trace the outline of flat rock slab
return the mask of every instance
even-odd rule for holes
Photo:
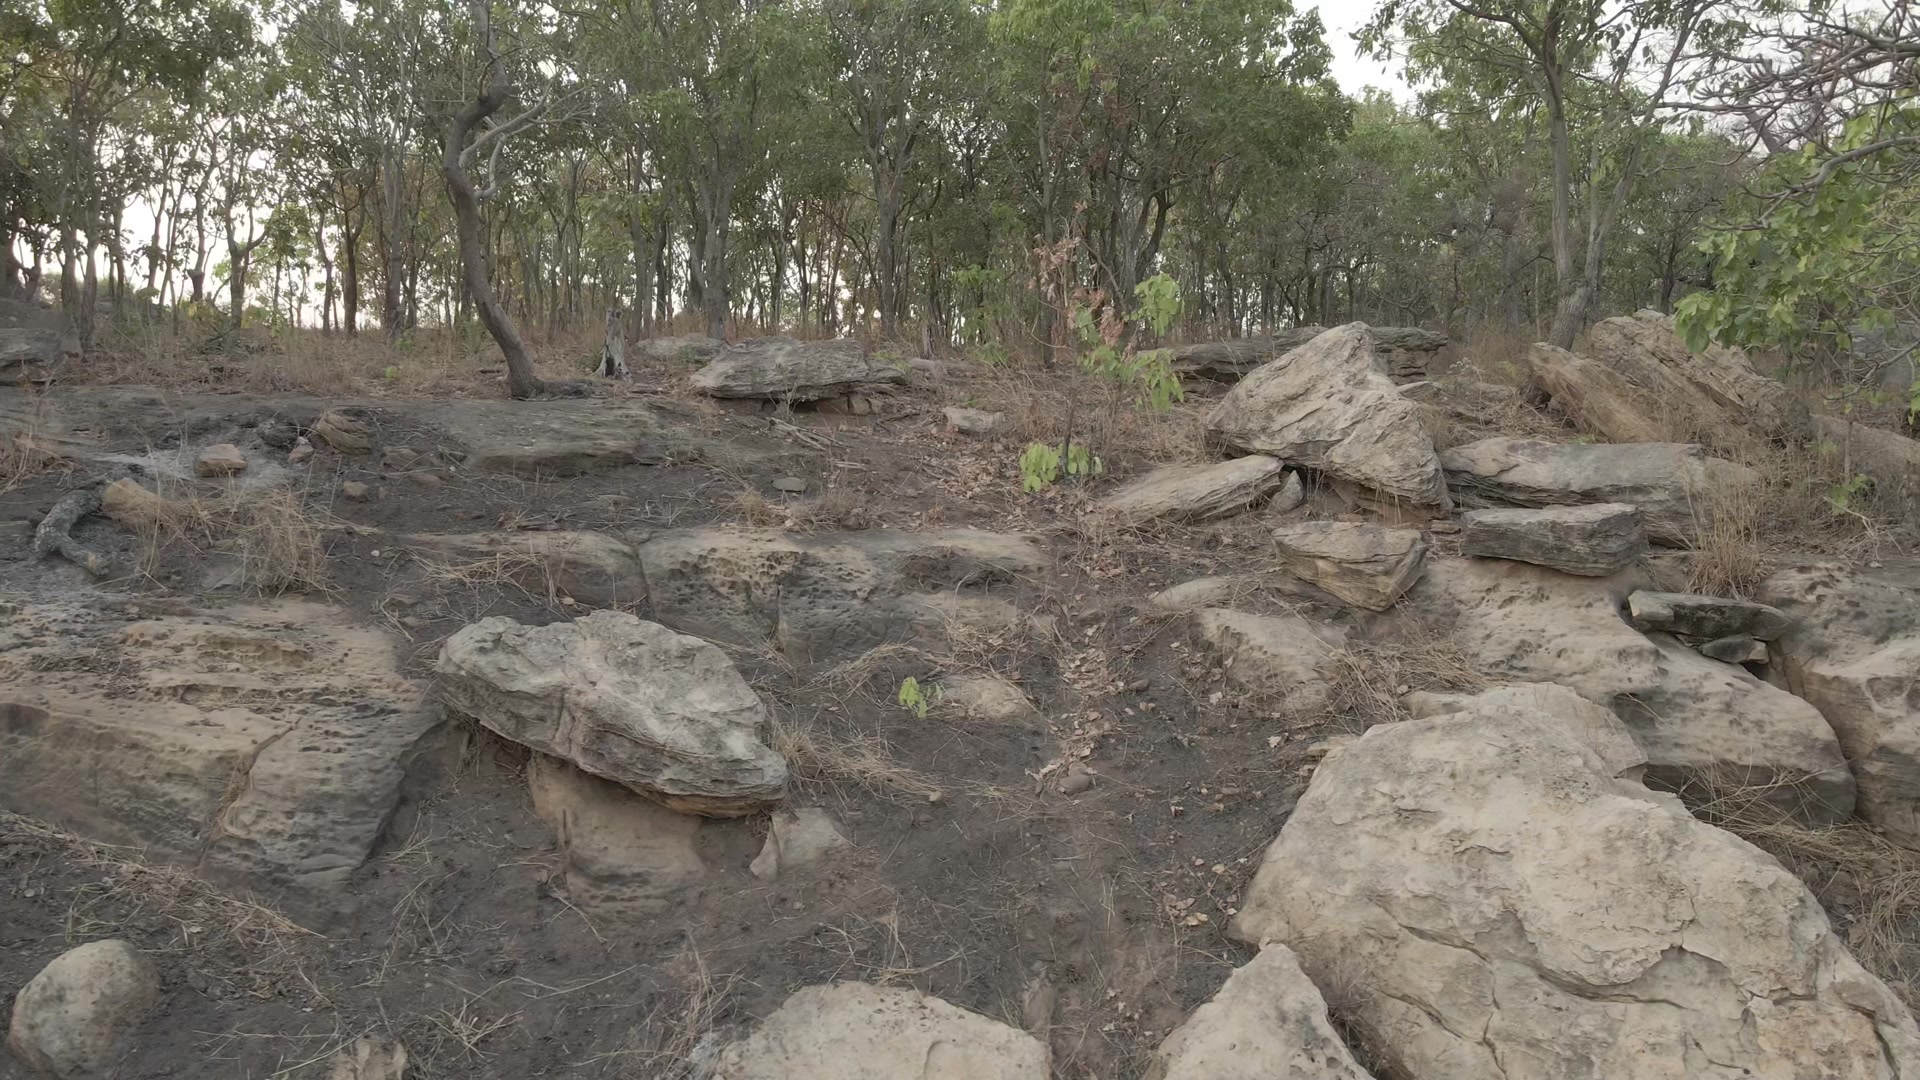
[[[1273,533],[1282,563],[1288,571],[1351,604],[1375,611],[1384,611],[1419,578],[1427,548],[1417,529],[1398,529],[1348,522],[1309,522],[1277,528]]]
[[[1129,520],[1162,519],[1180,522],[1197,522],[1229,517],[1247,510],[1281,487],[1286,474],[1279,459],[1263,455],[1251,455],[1224,462],[1163,466],[1103,498],[1103,506]]]
[[[1301,970],[1294,953],[1281,943],[1269,943],[1248,963],[1234,970],[1223,986],[1160,1044],[1154,1077],[1163,1080],[1374,1080],[1355,1060],[1329,1020],[1326,1003],[1319,990]]]
[[[610,780],[679,811],[723,818],[753,813],[782,799],[788,774],[784,760],[762,741],[769,719],[765,706],[717,646],[623,612],[599,611],[578,620],[533,627],[495,616],[462,628],[445,642],[436,666],[442,704],[506,738]]]
[[[1265,615],[1212,607],[1194,614],[1199,645],[1223,662],[1228,680],[1239,686],[1278,697],[1282,708],[1291,715],[1309,717],[1327,704],[1338,655],[1347,642],[1345,629],[1311,621],[1295,614]]]
[[[154,614],[136,603],[90,607],[71,604],[25,605],[0,625],[0,804],[107,843],[135,846],[313,910],[324,910],[378,840],[397,802],[403,775],[440,719],[426,704],[425,686],[399,674],[393,640],[380,630],[350,625],[344,613],[318,604],[290,602]]]
[[[1701,523],[1710,517],[1709,494],[1717,489],[1760,482],[1757,474],[1741,465],[1708,456],[1699,446],[1672,443],[1590,444],[1496,437],[1446,449],[1439,454],[1451,490],[1462,505],[1540,507],[1610,503],[1635,505],[1651,539],[1684,546],[1693,544]]]
[[[1172,347],[1174,370],[1219,381],[1234,381],[1270,361],[1324,333],[1327,328],[1318,325],[1277,330],[1273,334]],[[1434,355],[1448,344],[1447,336],[1420,328],[1371,326],[1376,351],[1386,372],[1395,379],[1420,378],[1427,373]]]
[[[1631,505],[1602,503],[1583,506],[1524,509],[1502,508],[1471,511],[1461,516],[1463,552],[1470,556],[1527,562],[1582,576],[1608,576],[1630,566],[1648,553],[1648,541],[1637,509]]]
[[[775,337],[752,340],[722,349],[707,366],[693,376],[693,385],[708,395],[721,398],[809,401],[844,395],[861,386],[884,383],[906,383],[908,367],[871,357],[861,342],[848,339],[809,341]]]
[[[1030,1034],[907,987],[882,987],[852,981],[798,990],[751,1035],[721,1050],[711,1080],[1045,1080],[1049,1074],[1048,1047]]]
[[[1628,597],[1629,619],[1636,628],[1646,632],[1663,632],[1689,638],[1708,640],[1739,636],[1768,641],[1778,638],[1791,627],[1792,621],[1785,613],[1768,605],[1697,594],[1637,590]]]
[[[1787,386],[1754,370],[1748,357],[1741,350],[1714,345],[1700,352],[1691,351],[1675,330],[1673,317],[1647,308],[1631,314],[1604,319],[1589,330],[1587,350],[1592,357],[1643,391],[1678,422],[1705,436],[1722,436],[1725,432],[1746,431],[1765,439],[1799,439],[1809,427],[1808,409]]]
[[[634,342],[632,348],[636,357],[662,362],[690,364],[705,364],[725,350],[726,342],[701,334],[691,334],[642,339]]]

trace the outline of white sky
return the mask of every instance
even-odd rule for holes
[[[1362,55],[1352,36],[1367,20],[1378,5],[1378,0],[1322,0],[1317,6],[1326,29],[1326,39],[1333,54],[1332,72],[1342,89],[1355,98],[1369,85],[1388,90],[1396,100],[1406,101],[1410,95],[1400,74],[1398,61],[1387,64]]]

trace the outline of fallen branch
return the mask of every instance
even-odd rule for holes
[[[96,486],[67,494],[57,502],[36,530],[32,551],[36,559],[56,552],[97,577],[107,577],[111,568],[107,557],[91,550],[73,539],[69,532],[79,519],[99,510],[101,503],[100,491]]]

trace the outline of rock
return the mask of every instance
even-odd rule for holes
[[[760,740],[769,720],[765,707],[718,647],[623,612],[599,611],[572,622],[531,627],[497,615],[466,626],[446,641],[436,665],[442,703],[512,741],[565,760],[683,812],[734,818],[755,812],[781,799],[788,774],[783,759]]]
[[[340,495],[348,501],[357,502],[369,502],[373,496],[372,490],[366,483],[358,481],[343,481],[339,488]]]
[[[63,313],[20,300],[0,299],[0,385],[16,385],[23,382],[36,384],[49,382],[62,375],[68,365],[80,362],[81,354],[78,336]]]
[[[1041,719],[1038,711],[1026,694],[1018,685],[1000,676],[989,674],[975,675],[951,675],[943,677],[939,683],[942,702],[959,709],[969,718],[1000,723],[1012,722],[1038,723]]]
[[[1327,330],[1322,326],[1282,329],[1273,334],[1223,341],[1174,346],[1172,362],[1176,371],[1222,381],[1235,381],[1264,364],[1307,343]],[[1419,378],[1427,372],[1433,354],[1448,343],[1447,337],[1424,329],[1374,326],[1369,328],[1374,338],[1376,355],[1381,359],[1384,370],[1393,378]]]
[[[1636,508],[1627,504],[1601,503],[1588,505],[1531,509],[1485,509],[1461,515],[1463,552],[1470,556],[1527,562],[1582,576],[1607,576],[1626,568],[1647,554],[1649,545]]]
[[[1071,796],[1082,794],[1092,789],[1096,782],[1096,775],[1083,764],[1076,762],[1070,766],[1059,782],[1058,789],[1062,795]]]
[[[829,813],[822,809],[810,807],[775,811],[772,815],[768,834],[761,852],[751,863],[750,871],[755,877],[769,881],[823,861],[853,846],[840,831]]]
[[[1007,425],[1007,419],[1004,413],[964,407],[949,406],[942,409],[948,431],[975,437],[987,437],[1000,433]]]
[[[1338,627],[1315,623],[1296,615],[1261,615],[1215,608],[1199,611],[1194,619],[1199,643],[1223,662],[1228,679],[1238,686],[1278,697],[1283,708],[1292,715],[1307,716],[1324,707],[1329,697],[1336,656],[1346,643],[1346,632]]]
[[[156,861],[180,861],[213,880],[324,918],[337,913],[347,880],[380,839],[399,803],[402,782],[441,722],[422,685],[401,674],[395,639],[340,610],[311,602],[226,604],[210,612],[175,604],[175,613],[146,617],[78,604],[26,605],[0,624],[0,808],[44,819],[98,842],[139,848]],[[113,677],[103,680],[95,657],[112,657]]]
[[[420,458],[419,452],[409,447],[401,446],[391,446],[384,449],[380,456],[380,464],[384,470],[392,472],[404,471],[413,467]]]
[[[406,418],[444,431],[464,446],[466,469],[547,480],[636,465],[702,464],[745,472],[788,452],[786,446],[728,429],[723,435],[710,432],[710,422],[688,407],[657,399],[610,399],[519,401],[455,400],[406,402]],[[383,402],[382,410],[396,411],[403,406]]]
[[[1705,656],[1726,663],[1765,663],[1769,657],[1765,644],[1750,636],[1742,634],[1715,639],[1696,646],[1696,650]]]
[[[1160,467],[1102,499],[1103,505],[1123,518],[1137,521],[1157,518],[1185,522],[1205,521],[1237,515],[1280,487],[1284,475],[1281,461],[1262,455],[1251,455],[1228,461],[1195,465],[1172,465]]]
[[[463,534],[411,534],[405,538],[407,543],[452,559],[491,564],[483,569],[509,578],[536,595],[568,596],[591,607],[614,607],[632,604],[646,598],[646,585],[634,548],[611,534],[582,531],[558,530]]]
[[[337,1051],[329,1060],[328,1080],[404,1080],[409,1059],[405,1046],[397,1040],[385,1040],[363,1037]]]
[[[1741,465],[1707,456],[1698,446],[1671,443],[1587,444],[1496,437],[1450,448],[1439,453],[1454,495],[1463,505],[1541,507],[1620,502],[1638,507],[1647,534],[1654,540],[1685,546],[1694,542],[1700,520],[1707,515],[1706,495],[1716,489],[1759,483],[1758,475]]]
[[[98,940],[70,949],[45,966],[15,997],[7,1046],[32,1068],[65,1080],[110,1076],[130,1036],[160,1000],[160,975],[152,962],[139,950],[123,940]]]
[[[294,465],[302,464],[311,458],[315,452],[313,445],[303,436],[298,438],[288,453],[288,463]]]
[[[1411,380],[1424,378],[1428,375],[1434,356],[1450,343],[1446,335],[1421,328],[1375,326],[1370,328],[1375,341],[1375,351],[1389,375],[1396,380]]]
[[[803,478],[789,476],[773,480],[772,487],[776,490],[784,493],[797,494],[804,493],[807,489],[807,483]]]
[[[370,453],[373,442],[372,431],[367,423],[342,409],[330,409],[320,414],[310,427],[310,434],[338,452],[353,455],[364,455]]]
[[[202,477],[218,477],[229,476],[245,470],[249,464],[246,457],[238,447],[230,443],[223,443],[207,447],[200,452],[195,461],[195,472]]]
[[[1723,439],[1730,433],[1744,430],[1769,440],[1802,440],[1810,427],[1806,406],[1784,385],[1755,371],[1743,351],[1714,345],[1699,353],[1690,352],[1675,330],[1672,317],[1645,308],[1632,315],[1604,319],[1590,329],[1587,350],[1593,358],[1644,391],[1678,422],[1691,428],[1697,437]]]
[[[704,364],[719,355],[727,344],[722,340],[704,335],[694,334],[643,339],[634,343],[633,348],[637,358],[667,363]]]
[[[1234,970],[1220,989],[1162,1042],[1146,1080],[1372,1080],[1372,1075],[1359,1066],[1329,1021],[1326,1001],[1302,971],[1292,951],[1278,942],[1265,945],[1254,959]]]
[[[1686,795],[1710,798],[1730,785],[1762,792],[1767,803],[1813,827],[1843,822],[1852,814],[1856,788],[1832,728],[1808,703],[1735,667],[1708,659],[1665,634],[1644,635],[1627,624],[1620,612],[1628,594],[1646,582],[1638,569],[1607,579],[1575,577],[1520,563],[1436,557],[1400,604],[1416,633],[1448,639],[1469,666],[1494,677],[1563,684],[1622,718],[1648,759],[1650,781]]]
[[[847,981],[829,986],[806,987],[794,993],[749,1036],[728,1046],[719,1054],[710,1080],[1046,1080],[1050,1070],[1047,1046],[1030,1034],[906,987],[885,987]]]
[[[1782,612],[1767,605],[1703,595],[1637,590],[1628,597],[1629,618],[1634,627],[1645,632],[1660,632],[1698,639],[1712,639],[1741,634],[1765,641],[1775,640],[1790,628],[1792,620]]]
[[[105,486],[101,492],[101,514],[132,528],[152,528],[178,521],[181,509],[174,503],[127,478],[121,478]]]
[[[1920,525],[1920,442],[1896,433],[1835,417],[1814,416],[1812,423],[1823,450],[1872,480],[1871,501],[1882,511],[1911,525]]]
[[[1920,625],[1913,614],[1920,609],[1920,567],[1908,561],[1870,570],[1819,564],[1779,571],[1760,586],[1757,597],[1791,615],[1794,625],[1775,645],[1788,685],[1820,711],[1836,732],[1859,784],[1860,814],[1906,847],[1920,849]]]
[[[1534,382],[1549,395],[1554,406],[1583,430],[1594,432],[1613,442],[1668,442],[1675,424],[1661,421],[1669,415],[1663,403],[1651,393],[1632,384],[1625,376],[1602,363],[1544,343],[1536,343],[1529,348],[1528,361]]]
[[[1325,759],[1249,885],[1229,933],[1250,945],[1276,941],[1294,948],[1307,975],[1353,988],[1351,1018],[1372,1042],[1391,1049],[1400,1071],[1427,1080],[1565,1080],[1569,1078],[1817,1077],[1847,1080],[1904,1076],[1920,1068],[1920,1034],[1899,1000],[1846,952],[1812,893],[1779,863],[1732,835],[1694,819],[1676,801],[1616,776],[1614,766],[1552,712],[1469,706],[1449,715],[1376,726]]]
[[[661,532],[637,548],[655,618],[672,627],[713,641],[758,647],[771,641],[797,669],[860,657],[879,645],[920,641],[946,643],[949,626],[957,621],[1000,633],[1016,630],[1025,620],[1010,600],[1022,593],[1022,579],[1050,571],[1053,563],[1026,538],[968,529],[918,531],[872,530],[801,535],[768,529],[701,528]]]
[[[1269,509],[1276,513],[1285,513],[1296,509],[1305,503],[1307,497],[1304,485],[1299,472],[1287,472],[1280,488],[1272,497],[1269,503]]]
[[[906,367],[869,357],[860,341],[845,339],[802,341],[780,336],[753,340],[722,349],[710,363],[693,377],[693,386],[713,397],[805,401],[845,395],[859,386],[877,383],[905,383]]]
[[[1221,443],[1245,453],[1268,454],[1367,489],[1383,498],[1443,512],[1450,507],[1446,481],[1416,404],[1403,398],[1376,363],[1372,337],[1364,323],[1353,323],[1326,332],[1248,375],[1224,396],[1207,421],[1209,433]]]
[[[570,896],[585,908],[631,915],[666,911],[677,893],[708,874],[697,847],[702,818],[678,813],[613,782],[591,774],[544,753],[534,753],[528,762],[527,777],[535,813],[554,830]]]
[[[1230,576],[1213,576],[1184,582],[1159,591],[1149,597],[1149,603],[1158,608],[1171,611],[1187,611],[1218,605],[1229,600],[1244,584],[1238,579]]]
[[[1384,611],[1419,578],[1427,548],[1418,531],[1343,522],[1306,522],[1281,527],[1273,531],[1282,563],[1288,571],[1351,604],[1375,611]]]
[[[1643,779],[1648,759],[1617,715],[1557,683],[1518,683],[1494,687],[1477,693],[1421,691],[1408,694],[1405,699],[1411,718],[1419,719],[1465,713],[1513,718],[1531,722],[1545,716],[1564,726],[1599,757],[1607,776],[1639,781]]]
[[[437,474],[426,472],[414,472],[409,474],[409,478],[418,486],[431,490],[436,490],[444,486],[445,480]]]

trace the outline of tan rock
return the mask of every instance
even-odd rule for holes
[[[310,429],[309,433],[340,453],[358,455],[370,453],[373,443],[372,431],[367,424],[346,412],[339,409],[330,409],[320,415]]]
[[[1292,951],[1278,943],[1266,945],[1253,960],[1235,970],[1220,989],[1162,1042],[1146,1080],[1372,1080],[1372,1074],[1360,1067],[1329,1021],[1326,1001],[1302,971]]]
[[[905,383],[907,368],[869,356],[860,341],[849,339],[802,341],[781,336],[746,341],[720,349],[712,361],[693,377],[693,386],[713,397],[803,401],[842,396],[860,386],[877,383]]]
[[[235,444],[223,443],[204,448],[196,457],[195,468],[197,475],[204,477],[218,477],[229,476],[245,470],[249,464],[243,452]]]
[[[153,962],[131,944],[120,940],[99,940],[70,949],[49,963],[20,991],[14,1002],[7,1047],[34,1069],[64,1080],[109,1077],[132,1033],[160,1000],[160,978]]]
[[[1046,1080],[1050,1071],[1047,1046],[1025,1032],[906,987],[881,987],[853,981],[827,986],[808,987],[794,993],[749,1036],[724,1048],[719,1055],[710,1080]]]
[[[1340,651],[1346,646],[1346,632],[1338,627],[1317,623],[1293,614],[1265,615],[1215,608],[1198,611],[1194,617],[1199,645],[1220,659],[1231,683],[1264,693],[1277,695],[1288,712],[1309,715],[1326,704]]]
[[[339,491],[341,496],[349,501],[356,502],[365,502],[370,500],[374,495],[368,484],[358,481],[343,481],[340,486]]]
[[[1192,580],[1168,587],[1153,594],[1148,600],[1155,607],[1171,611],[1189,611],[1224,604],[1245,584],[1232,576],[1211,576]]]
[[[555,832],[570,895],[584,907],[624,914],[655,913],[666,910],[679,892],[708,874],[697,845],[702,819],[670,810],[658,803],[547,754],[535,753],[528,762],[527,779],[535,811]]]
[[[1420,575],[1427,549],[1417,529],[1397,529],[1347,522],[1308,522],[1280,527],[1273,532],[1282,563],[1289,572],[1358,607],[1384,612]]]
[[[1784,385],[1755,371],[1743,351],[1716,345],[1693,354],[1675,331],[1672,317],[1645,308],[1633,314],[1604,319],[1589,331],[1588,353],[1646,393],[1677,419],[1691,427],[1693,437],[1722,440],[1731,432],[1745,431],[1766,439],[1801,439],[1809,427],[1807,407]]]
[[[994,722],[1037,723],[1041,717],[1026,693],[1015,683],[994,674],[947,675],[939,683],[944,704],[958,709],[970,718]]]
[[[854,846],[841,832],[829,812],[819,808],[778,809],[772,814],[768,833],[761,852],[750,864],[750,871],[756,878],[771,881],[825,861]]]
[[[967,407],[949,406],[942,409],[948,431],[976,437],[987,437],[998,433],[1006,427],[1007,419],[1004,413]]]
[[[180,506],[125,477],[105,486],[101,492],[101,514],[134,528],[153,527],[178,521]]]
[[[1583,429],[1600,434],[1612,442],[1665,442],[1671,438],[1675,425],[1661,422],[1666,413],[1664,404],[1654,394],[1631,383],[1625,376],[1604,364],[1545,343],[1536,343],[1529,348],[1528,361],[1534,382],[1550,396],[1554,406]]]
[[[1224,462],[1160,467],[1102,499],[1104,507],[1129,520],[1162,519],[1187,522],[1205,521],[1232,516],[1244,511],[1279,488],[1285,477],[1281,461],[1264,455],[1251,455]]]
[[[385,1040],[363,1037],[340,1049],[329,1060],[328,1080],[404,1080],[409,1058],[405,1046],[397,1040]]]
[[[1648,553],[1648,543],[1637,508],[1624,504],[1601,503],[1588,505],[1534,509],[1499,508],[1471,511],[1461,516],[1463,553],[1473,556],[1527,562],[1582,576],[1608,576],[1628,567]]]

